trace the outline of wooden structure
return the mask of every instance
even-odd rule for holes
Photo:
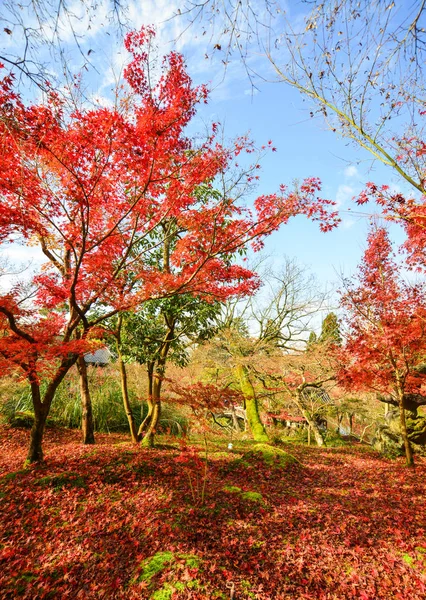
[[[267,412],[265,421],[267,425],[272,425],[291,429],[306,428],[308,427],[308,423],[306,419],[302,416],[295,416],[283,411],[279,413]],[[315,418],[316,423],[320,429],[327,430],[327,422],[325,418],[318,414]]]

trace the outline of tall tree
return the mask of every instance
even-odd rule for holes
[[[328,202],[315,197],[320,185],[317,180],[308,180],[297,194],[282,192],[255,200],[254,216],[232,197],[220,195],[206,201],[196,192],[202,182],[212,182],[247,146],[247,140],[239,140],[231,150],[217,144],[214,133],[198,147],[185,134],[185,128],[195,113],[197,103],[207,99],[206,87],[194,87],[185,69],[183,58],[174,52],[165,58],[159,80],[153,83],[149,51],[154,32],[146,29],[128,34],[125,44],[132,58],[126,70],[121,100],[113,108],[76,108],[68,114],[65,102],[52,90],[43,103],[26,106],[14,87],[14,78],[8,74],[0,83],[0,237],[2,244],[12,240],[38,246],[48,261],[34,277],[31,299],[18,285],[0,297],[2,367],[21,369],[31,385],[35,417],[28,457],[29,462],[42,461],[42,439],[47,417],[57,388],[80,354],[90,350],[89,335],[104,319],[151,299],[185,293],[224,299],[231,295],[251,292],[258,285],[253,273],[230,259],[237,251],[251,243],[258,249],[264,237],[299,212],[321,221],[324,230],[335,224],[335,214],[328,215]],[[148,261],[158,242],[152,242],[152,232],[157,231],[157,239],[168,239],[164,224],[172,218],[183,232],[170,256],[170,273]],[[46,392],[41,396],[41,378],[47,378]],[[82,328],[82,339],[76,339],[77,328]]]
[[[331,343],[339,345],[341,344],[342,340],[340,332],[340,328],[338,318],[334,312],[329,312],[323,320],[322,323],[321,333],[318,341],[321,343]]]
[[[395,261],[387,232],[382,227],[373,227],[368,238],[368,246],[355,281],[346,281],[341,303],[346,312],[345,320],[347,327],[343,349],[340,379],[351,390],[373,390],[381,394],[390,395],[399,408],[400,428],[404,446],[407,465],[412,467],[414,460],[406,423],[406,410],[410,410],[413,396],[420,395],[426,377],[417,368],[423,363],[426,346],[426,339],[424,286],[407,284],[402,280],[400,267]]]

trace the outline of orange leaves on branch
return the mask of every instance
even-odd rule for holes
[[[167,380],[169,389],[172,395],[168,395],[166,399],[171,402],[191,406],[194,410],[201,409],[213,410],[222,409],[233,405],[235,406],[243,404],[243,397],[241,392],[233,390],[228,387],[220,387],[213,384],[204,384],[200,382],[189,385],[187,384],[181,385],[175,381]]]

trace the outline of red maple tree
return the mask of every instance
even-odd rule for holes
[[[390,394],[398,404],[399,409],[401,434],[404,442],[407,465],[413,466],[413,455],[407,431],[405,412],[414,396],[421,393],[426,382],[425,376],[416,368],[423,362],[426,349],[426,306],[423,285],[410,285],[404,282],[401,275],[401,267],[395,260],[387,231],[382,227],[373,227],[368,237],[368,246],[366,250],[355,281],[346,281],[346,288],[341,298],[341,304],[346,311],[345,320],[347,327],[346,341],[342,350],[342,365],[339,376],[343,384],[351,389],[374,390],[382,394]]]
[[[206,142],[196,145],[184,132],[199,103],[208,97],[205,86],[193,87],[181,56],[173,51],[164,59],[160,78],[152,84],[149,50],[154,31],[146,29],[128,34],[124,45],[133,57],[126,70],[122,97],[113,108],[74,108],[70,113],[64,100],[52,90],[44,103],[26,105],[14,89],[14,76],[6,75],[0,84],[0,242],[16,241],[39,247],[48,261],[34,278],[30,299],[17,287],[0,297],[1,369],[20,369],[31,385],[35,418],[27,461],[42,461],[42,437],[51,402],[64,376],[81,354],[88,351],[90,333],[103,319],[148,300],[180,293],[191,293],[222,300],[234,294],[250,293],[259,285],[255,274],[234,261],[235,253],[251,244],[258,250],[264,237],[298,213],[320,221],[324,230],[336,225],[336,214],[328,212],[330,202],[317,197],[320,185],[317,179],[306,180],[297,193],[288,193],[283,186],[278,194],[258,197],[253,212],[238,205],[235,198],[213,192],[214,179],[243,151],[253,152],[249,141],[240,138],[231,149],[223,147],[215,140],[215,127]],[[155,249],[163,245],[168,259],[154,261]],[[178,232],[178,242],[168,246],[170,228]],[[201,183],[212,189],[212,194],[199,194]]]
[[[363,205],[372,200],[379,206],[383,214],[386,219],[400,224],[403,228],[407,238],[402,247],[407,256],[407,263],[411,268],[424,272],[426,269],[426,196],[414,197],[407,197],[399,192],[393,192],[388,185],[376,185],[375,183],[369,182],[364,190],[357,199],[358,205]],[[424,144],[420,144],[423,149]],[[424,150],[420,151],[424,154]]]

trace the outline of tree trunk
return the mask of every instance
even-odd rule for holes
[[[142,440],[141,445],[147,447],[152,447],[155,445],[154,438],[159,422],[161,413],[161,387],[166,368],[166,364],[169,350],[174,337],[174,332],[175,320],[172,318],[167,318],[165,314],[165,321],[168,328],[160,349],[156,365],[155,367],[153,362],[148,368],[148,374],[150,386],[150,395],[152,406],[152,411],[141,426],[146,424],[145,430],[146,432]]]
[[[145,447],[154,447],[155,443],[154,437],[159,423],[161,412],[161,390],[162,378],[157,372],[154,377],[153,386],[152,405],[152,409],[149,422],[147,426],[146,431],[142,440],[141,445]]]
[[[413,453],[410,441],[408,435],[406,424],[405,411],[403,402],[403,398],[402,396],[398,398],[399,411],[400,421],[401,434],[404,442],[406,461],[407,467],[414,467]]]
[[[25,464],[30,464],[43,462],[44,458],[42,447],[42,442],[47,419],[54,396],[58,387],[69,370],[77,360],[77,356],[75,355],[70,358],[63,359],[60,365],[46,390],[43,400],[41,399],[40,388],[35,372],[29,375],[34,413],[35,418],[30,435],[30,444]]]
[[[138,440],[140,441],[144,433],[148,428],[150,424],[154,408],[153,400],[153,384],[154,364],[149,362],[147,367],[148,383],[148,395],[147,402],[148,410],[147,414],[141,423],[138,430]]]
[[[119,352],[119,359],[118,359],[120,371],[121,388],[123,403],[128,422],[132,440],[132,442],[136,443],[139,441],[137,428],[136,427],[136,423],[132,412],[128,394],[127,375],[125,364]]]
[[[235,407],[232,403],[231,405],[231,409],[230,407],[232,420],[233,425],[233,429],[238,432],[240,432],[241,431],[235,409]]]
[[[82,410],[82,426],[83,444],[95,444],[93,414],[87,372],[87,366],[83,355],[80,355],[77,360],[77,365],[80,377],[80,391]]]
[[[349,435],[352,435],[353,429],[353,414],[349,414],[348,418],[349,422]]]
[[[129,426],[132,442],[137,443],[139,439],[135,421],[131,408],[129,399],[126,368],[121,351],[121,331],[123,319],[123,316],[119,314],[116,338],[116,345],[120,374],[120,378],[122,398],[125,411]]]
[[[341,430],[342,420],[343,422],[344,414],[339,412],[338,412],[336,417],[337,421],[336,434],[340,434]]]
[[[44,459],[42,447],[42,441],[48,414],[48,410],[47,405],[41,402],[39,383],[31,382],[31,388],[34,411],[34,422],[31,430],[30,439],[30,444],[26,461],[26,464],[39,463],[43,462]]]
[[[245,401],[246,412],[248,424],[253,437],[256,442],[268,442],[269,439],[264,426],[260,418],[258,404],[256,394],[252,383],[250,380],[247,368],[243,365],[238,365],[236,368],[236,372]]]

